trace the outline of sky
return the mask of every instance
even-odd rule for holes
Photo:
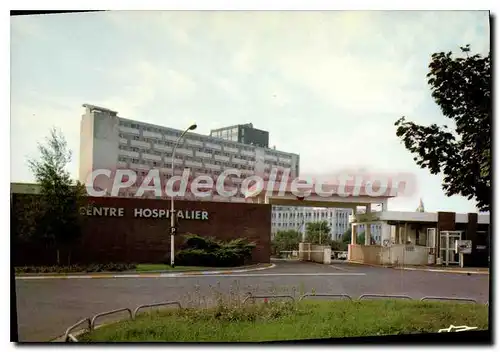
[[[252,122],[255,128],[270,131],[270,145],[279,150],[300,154],[300,173],[322,174],[344,169],[361,169],[365,172],[401,172],[413,174],[417,182],[414,194],[389,200],[389,210],[415,211],[421,197],[427,211],[476,212],[475,202],[460,196],[446,197],[441,187],[443,175],[433,175],[417,166],[396,135],[395,121],[402,116],[419,124],[451,125],[432,98],[426,77],[432,52],[459,51],[459,47],[470,43],[472,52],[488,54],[490,45],[489,13],[484,11],[398,11],[248,12],[115,11],[95,13],[44,15],[11,17],[11,182],[34,182],[27,164],[28,157],[37,157],[37,142],[42,142],[53,126],[62,131],[74,156],[68,168],[74,178],[78,178],[79,131],[84,102],[118,111],[119,116],[184,130],[194,120],[198,126],[197,133],[207,134],[213,128]]]

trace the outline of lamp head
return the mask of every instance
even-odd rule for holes
[[[197,127],[197,125],[198,124],[194,123],[187,129],[190,130],[195,130]]]

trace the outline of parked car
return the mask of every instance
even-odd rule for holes
[[[347,258],[347,252],[333,252],[331,258],[334,259],[346,260]]]

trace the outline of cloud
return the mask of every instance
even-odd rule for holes
[[[39,40],[46,39],[46,35],[43,24],[41,22],[44,18],[41,16],[19,16],[15,17],[11,17],[11,38],[14,38],[22,40],[24,38],[35,38]]]
[[[136,63],[116,68],[107,73],[111,80],[115,80],[117,88],[116,91],[107,96],[97,100],[95,104],[104,106],[115,107],[119,112],[121,116],[140,118],[141,111],[150,104],[162,101],[167,105],[169,100],[184,101],[191,98],[196,94],[197,88],[196,82],[187,75],[176,70],[168,67],[168,64],[160,64],[147,60],[143,60]]]
[[[33,100],[29,103],[12,104],[11,111],[11,162],[12,166],[11,173],[11,179],[17,181],[28,181],[32,180],[32,175],[27,165],[28,158],[37,158],[38,154],[37,143],[44,143],[49,134],[51,128],[55,127],[61,131],[65,137],[69,148],[73,154],[72,162],[68,165],[68,170],[71,174],[76,175],[78,171],[80,146],[79,141],[80,131],[79,116],[81,116],[82,111],[79,104],[74,100],[70,107],[63,104],[54,104],[49,100],[44,100],[40,93],[39,99]]]
[[[420,183],[432,185],[425,192],[438,195],[435,202],[443,198],[438,175],[431,184],[426,170],[419,170],[395,135],[393,122],[403,114],[420,123],[443,123],[444,119],[432,98],[425,77],[431,53],[438,51],[457,50],[459,46],[471,43],[473,51],[489,51],[488,13],[484,12],[449,12],[291,11],[259,12],[113,11],[81,16],[78,44],[73,42],[58,29],[70,25],[61,20],[58,26],[49,21],[26,21],[13,24],[12,31],[18,33],[18,47],[27,48],[20,59],[11,59],[17,64],[12,104],[14,169],[17,175],[26,174],[18,161],[29,145],[45,136],[52,124],[60,124],[71,136],[73,145],[78,146],[81,104],[86,102],[105,106],[118,111],[121,116],[178,128],[188,124],[194,118],[198,120],[201,133],[208,133],[210,128],[247,122],[270,132],[270,143],[279,149],[301,154],[301,170],[311,172],[348,167],[382,168],[388,165],[418,174]],[[34,69],[39,57],[24,54],[38,51],[36,33],[51,33],[46,49],[57,53],[57,59],[69,62],[62,78],[55,65],[44,65],[45,70]],[[34,87],[46,87],[42,94],[30,92]],[[23,134],[31,126],[36,126],[37,131]],[[94,46],[96,52],[92,53],[86,48]],[[33,113],[44,118],[35,120]],[[62,42],[67,44],[61,48],[56,45]],[[94,30],[83,30],[90,25]]]

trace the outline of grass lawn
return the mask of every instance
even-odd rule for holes
[[[16,272],[16,275],[20,276],[43,275],[61,275],[61,276],[69,274],[76,275],[84,274],[107,273],[115,274],[135,272],[143,272],[168,271],[174,272],[191,271],[203,271],[222,270],[227,271],[234,270],[234,267],[225,267],[221,268],[213,267],[185,266],[175,266],[173,269],[170,265],[162,264],[137,264],[135,269],[123,270],[123,269],[119,271],[115,270],[106,270],[105,266],[99,270],[84,271],[86,270],[81,268],[81,271],[62,271],[50,270],[49,266],[49,270],[45,271],[35,272],[37,271],[23,272]]]
[[[162,271],[213,271],[211,270],[229,271],[233,270],[237,267],[210,267],[188,266],[175,266],[173,269],[170,265],[164,264],[138,264],[135,271],[139,272]],[[236,268],[241,268],[240,266]]]
[[[483,305],[462,303],[376,300],[370,301],[326,301],[310,300],[293,304],[280,302],[242,306],[234,308],[228,308],[223,306],[207,309],[168,309],[141,314],[135,321],[125,321],[105,326],[79,337],[79,341],[94,342],[118,341],[129,342],[165,341],[172,342],[252,342],[282,340],[405,334],[410,333],[436,332],[451,325],[464,325],[477,327],[480,331],[488,328],[488,308]]]

